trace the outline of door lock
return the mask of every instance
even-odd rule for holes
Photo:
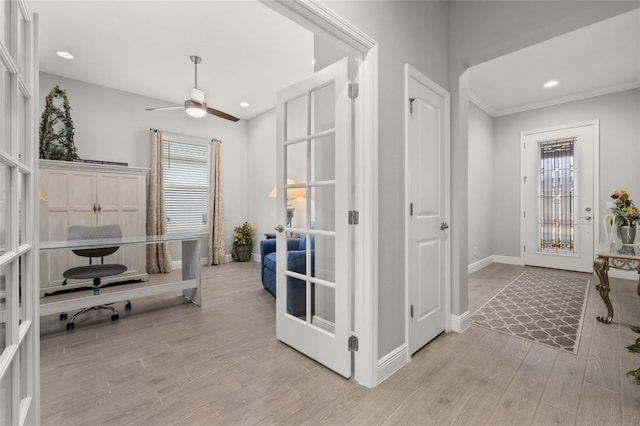
[[[445,230],[449,228],[449,226],[446,222],[442,222],[440,225],[440,229],[443,230]]]
[[[275,230],[281,233],[285,230],[284,229],[283,225],[277,225],[279,226],[275,227]]]

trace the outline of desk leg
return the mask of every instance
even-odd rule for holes
[[[596,318],[598,321],[609,324],[613,318],[613,308],[609,296],[610,290],[608,276],[608,259],[606,258],[597,257],[593,264],[594,270],[599,279],[600,283],[596,285],[596,287],[607,308],[607,316],[606,318],[598,316]]]
[[[182,279],[185,280],[197,279],[197,288],[191,289],[183,290],[184,297],[190,300],[197,305],[201,307],[201,281],[199,251],[200,241],[196,240],[182,241]]]

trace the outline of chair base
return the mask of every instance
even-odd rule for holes
[[[91,311],[104,310],[108,310],[112,311],[111,320],[116,322],[119,318],[119,314],[117,310],[113,307],[109,305],[97,305],[90,307],[84,308],[74,314],[68,322],[67,321],[66,328],[67,330],[71,330],[75,328],[75,322],[76,318],[85,313]],[[67,313],[62,312],[59,317],[61,321],[67,320]],[[128,299],[125,306],[125,310],[131,310],[131,303]]]

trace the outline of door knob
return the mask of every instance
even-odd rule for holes
[[[275,227],[275,230],[281,233],[282,232],[284,231],[284,227],[282,225],[277,225],[279,226]]]
[[[586,220],[588,221],[591,220],[591,216],[586,216],[585,219]]]
[[[440,225],[441,230],[445,230],[449,228],[449,226],[446,222],[442,222]]]

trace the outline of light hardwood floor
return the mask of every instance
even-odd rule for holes
[[[203,305],[201,309],[178,296],[166,295],[133,301],[133,311],[121,311],[120,321],[111,323],[107,313],[93,313],[77,322],[76,329],[68,332],[55,315],[41,318],[41,353],[42,425],[138,424],[142,425],[203,424],[376,424],[545,425],[640,424],[640,389],[625,378],[625,372],[640,366],[640,357],[623,349],[637,337],[626,325],[640,323],[639,297],[635,294],[635,282],[611,279],[611,297],[615,310],[614,324],[605,325],[595,321],[595,316],[606,312],[595,287],[597,277],[583,274],[591,279],[586,315],[577,356],[471,325],[463,334],[444,333],[413,356],[412,362],[375,389],[368,389],[338,376],[275,339],[275,300],[261,287],[259,264],[232,263],[217,267],[203,267]],[[526,268],[494,264],[470,276],[470,311],[477,309]],[[152,278],[168,280],[168,276]]]

